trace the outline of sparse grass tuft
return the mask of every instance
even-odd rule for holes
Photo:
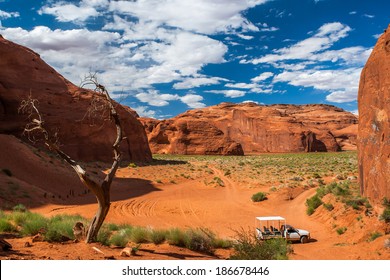
[[[372,232],[370,235],[369,239],[368,240],[369,242],[373,241],[378,238],[382,236],[382,234],[378,232]]]
[[[337,234],[341,235],[345,233],[347,231],[347,227],[340,227],[336,229]]]

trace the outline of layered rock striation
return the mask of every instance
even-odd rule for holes
[[[20,104],[29,94],[39,101],[39,109],[45,122],[46,127],[53,133],[58,133],[58,138],[64,151],[76,159],[86,161],[111,161],[113,156],[111,147],[116,137],[115,127],[109,120],[96,116],[89,118],[87,112],[92,100],[92,94],[87,90],[76,87],[43,61],[38,54],[27,48],[9,41],[0,36],[0,133],[14,135],[20,138],[27,121],[26,116],[19,113],[18,108]],[[148,144],[146,135],[142,125],[136,117],[134,111],[127,107],[116,104],[123,126],[125,139],[121,144],[124,160],[147,161],[151,160],[151,154]]]
[[[326,105],[280,105],[264,106],[253,103],[236,104],[230,103],[221,103],[221,104],[201,109],[190,110],[169,120],[160,120],[141,118],[148,136],[150,146],[153,153],[198,154],[244,154],[298,152],[321,152],[347,150],[356,150],[357,117],[352,114],[334,106]]]
[[[390,199],[390,73],[390,24],[389,27],[385,32],[378,40],[361,74],[358,97],[359,111],[358,152],[360,182],[361,192],[370,199],[370,201],[379,206],[384,197]]]

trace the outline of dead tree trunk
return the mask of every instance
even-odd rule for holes
[[[95,87],[94,94],[96,94],[97,98],[101,98],[108,107],[110,117],[116,127],[116,139],[112,147],[114,156],[112,165],[109,171],[105,177],[102,183],[96,182],[89,177],[86,172],[77,162],[70,158],[67,154],[63,152],[49,134],[49,133],[44,126],[44,122],[36,105],[38,101],[30,96],[27,100],[22,101],[19,110],[24,113],[28,113],[31,120],[31,122],[27,124],[24,131],[28,136],[30,140],[35,141],[36,139],[34,135],[37,133],[43,136],[44,143],[50,150],[54,151],[75,170],[81,181],[96,197],[98,204],[98,209],[89,226],[87,234],[86,241],[88,243],[95,241],[99,231],[110,209],[110,190],[112,182],[120,163],[121,158],[120,143],[123,139],[122,133],[122,129],[119,116],[114,106],[114,103],[105,87],[99,84],[95,76],[93,75],[87,78],[83,85],[94,85]]]

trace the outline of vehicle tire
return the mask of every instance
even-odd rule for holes
[[[302,236],[300,239],[301,243],[303,244],[308,243],[309,239],[308,240],[308,236]]]

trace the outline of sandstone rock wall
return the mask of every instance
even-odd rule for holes
[[[301,106],[289,105],[282,105],[262,106],[252,103],[239,104],[223,103],[215,106],[188,111],[172,119],[160,121],[151,119],[141,119],[147,133],[152,153],[206,154],[207,150],[214,154],[233,154],[241,150],[240,145],[245,154],[273,152],[320,152],[356,149],[357,119],[353,114],[344,111],[337,107],[326,105],[305,105]]]
[[[360,185],[362,194],[368,197],[375,204],[379,205],[384,197],[390,198],[390,25],[387,30],[378,40],[361,74],[358,97],[359,113],[358,148],[359,165]]]
[[[91,101],[91,94],[86,90],[79,89],[64,78],[42,60],[36,53],[29,49],[6,40],[0,36],[0,133],[7,134],[12,134],[20,138],[26,122],[26,116],[19,114],[18,109],[20,102],[30,94],[34,98],[39,100],[39,107],[48,128],[54,132],[58,132],[60,142],[63,146],[63,150],[76,159],[86,161],[111,161],[113,156],[111,146],[116,137],[115,128],[110,122],[98,118],[86,119],[85,115]],[[151,154],[148,144],[146,135],[142,125],[136,117],[131,109],[117,104],[117,109],[123,125],[126,140],[121,143],[124,160],[145,161],[151,160]]]

